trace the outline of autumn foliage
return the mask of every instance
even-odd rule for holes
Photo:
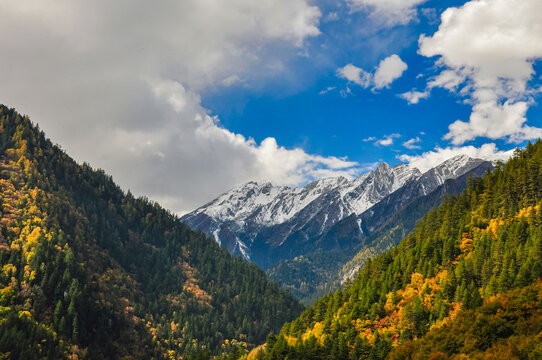
[[[268,337],[266,345],[258,355],[260,359],[486,359],[542,359],[542,282],[542,142],[538,141],[517,152],[506,164],[499,164],[482,178],[469,181],[468,187],[461,195],[447,198],[441,206],[425,215],[412,232],[394,249],[368,261],[353,282],[346,284],[344,288],[317,301],[297,319],[284,325],[279,334]]]
[[[228,339],[255,345],[263,342],[268,332],[278,331],[283,323],[299,314],[303,307],[275,284],[268,282],[263,271],[241,259],[232,256],[204,234],[192,231],[175,216],[146,198],[137,198],[123,191],[102,171],[93,169],[87,164],[78,164],[56,146],[27,118],[0,105],[0,358],[19,359],[67,358],[114,359],[154,359],[205,358],[222,351],[221,345]]]

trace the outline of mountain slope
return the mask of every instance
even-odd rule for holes
[[[540,141],[535,144],[528,144],[526,150],[519,152],[503,166],[498,164],[493,172],[472,181],[462,195],[447,198],[439,208],[429,212],[397,247],[367,262],[356,278],[342,289],[319,300],[294,321],[285,325],[278,336],[269,336],[265,347],[257,357],[263,359],[303,358],[308,359],[347,359],[356,358],[383,359],[387,357],[395,359],[496,358],[537,359],[541,354],[542,327],[539,320],[542,315],[542,148]]]
[[[268,183],[261,185],[253,182],[237,187],[182,218],[191,227],[203,231],[228,248],[232,253],[241,255],[266,269],[280,261],[315,252],[354,251],[360,248],[367,233],[381,226],[389,217],[416,197],[423,196],[433,191],[447,179],[459,177],[479,166],[488,163],[459,155],[422,175],[418,169],[402,164],[392,168],[385,163],[380,164],[376,170],[365,174],[351,181],[341,177],[318,180],[301,188],[275,187]],[[385,200],[389,200],[382,206],[373,208]]]
[[[349,181],[343,177],[331,178],[315,181],[301,188],[291,188],[283,186],[273,186],[268,183],[261,185],[251,182],[232,190],[182,218],[190,226],[209,234],[235,254],[239,254],[265,268],[283,259],[292,258],[314,248],[313,239],[319,237],[325,229],[352,213],[359,214],[401,186],[412,178],[420,175],[418,170],[402,165],[392,168],[382,163],[375,171],[363,175],[353,181]],[[321,248],[334,247],[334,244],[319,244]]]
[[[265,273],[252,264],[231,255],[211,239],[199,232],[192,231],[177,218],[155,203],[125,193],[102,171],[96,171],[85,164],[79,165],[48,140],[28,119],[5,107],[0,106],[0,185],[1,191],[0,234],[0,356],[15,359],[61,358],[173,358],[199,356],[218,351],[225,339],[235,339],[252,344],[262,342],[269,331],[278,330],[282,323],[298,314],[302,308],[300,304],[276,285],[267,281]]]
[[[447,195],[456,195],[462,192],[467,186],[469,179],[475,179],[481,177],[489,170],[493,169],[493,165],[489,162],[471,159],[466,173],[456,178],[450,178],[432,191],[425,195],[425,191],[433,189],[433,185],[428,187],[426,182],[422,181],[414,183],[409,188],[401,189],[370,209],[371,214],[361,214],[375,218],[374,222],[364,219],[367,223],[380,224],[377,228],[371,229],[365,247],[349,261],[344,265],[339,274],[341,284],[348,278],[352,278],[356,271],[361,268],[366,260],[394,247],[414,228],[416,222],[432,209],[440,205]],[[415,195],[421,190],[423,195]]]
[[[422,191],[423,182],[412,181],[409,187],[410,192],[399,189],[368,210],[373,218],[378,214],[377,222],[381,224],[378,228],[372,228],[370,232],[366,227],[361,232],[358,223],[366,224],[366,222],[353,215],[338,222],[327,231],[326,236],[343,237],[348,236],[359,241],[360,247],[347,248],[343,251],[310,253],[290,260],[282,260],[267,270],[268,276],[273,280],[278,282],[306,304],[310,304],[317,299],[340,288],[346,279],[353,278],[356,273],[363,265],[367,259],[375,257],[385,251],[389,250],[398,244],[400,240],[412,230],[417,220],[421,219],[428,211],[441,204],[446,195],[458,194],[466,188],[468,179],[483,176],[485,172],[494,166],[490,163],[485,161],[481,162],[473,160],[477,165],[469,169],[469,172],[457,178],[447,180],[431,192],[425,195],[418,195],[416,187]],[[356,255],[352,256],[353,249],[359,249]],[[409,199],[405,194],[415,194]],[[390,209],[390,214],[386,213],[385,209]]]

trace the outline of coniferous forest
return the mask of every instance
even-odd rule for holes
[[[542,142],[538,141],[515,154],[506,164],[499,164],[482,178],[471,180],[467,188],[461,195],[447,198],[441,206],[425,215],[415,228],[397,247],[367,262],[356,278],[342,289],[319,300],[294,321],[286,323],[278,335],[270,335],[265,345],[252,353],[251,357],[260,359],[538,359],[542,357]]]
[[[53,145],[28,118],[2,105],[0,109],[0,186],[1,190],[0,227],[0,359],[53,359],[68,358],[91,359],[170,359],[209,358],[234,344],[241,349],[262,343],[270,331],[278,332],[285,321],[291,320],[302,311],[302,306],[290,295],[266,279],[265,273],[254,265],[230,254],[201,232],[194,232],[158,204],[122,191],[104,171],[96,171],[86,164],[79,165],[57,146]]]
[[[442,205],[426,214],[396,248],[368,261],[353,280],[304,309],[296,299],[267,279],[264,271],[233,255],[200,232],[194,232],[158,204],[122,191],[105,172],[74,162],[59,146],[54,146],[30,120],[11,109],[0,107],[0,174],[1,200],[0,237],[0,356],[11,359],[71,358],[240,359],[542,359],[542,142],[538,141],[517,152],[506,164],[499,163],[482,178],[470,179],[466,190],[458,196],[448,196]]]
[[[288,0],[62,1],[4,0],[0,4],[0,360],[542,360],[542,0]]]

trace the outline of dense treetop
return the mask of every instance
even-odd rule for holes
[[[265,348],[257,357],[261,359],[402,359],[481,358],[486,355],[506,359],[537,359],[542,357],[542,228],[542,142],[538,141],[517,152],[505,165],[499,164],[482,178],[469,181],[468,187],[461,195],[447,198],[441,206],[425,215],[397,247],[367,262],[353,282],[346,284],[344,288],[317,301],[292,323],[286,323],[279,334],[269,336]]]
[[[104,171],[92,169],[88,164],[79,165],[58,147],[53,145],[36,126],[13,110],[0,105],[0,357],[25,359],[74,357],[83,358],[172,358],[205,357],[220,350],[227,339],[247,346],[263,342],[267,333],[279,330],[282,324],[300,313],[302,306],[274,283],[267,281],[265,273],[257,267],[231,255],[202,233],[192,231],[175,216],[152,201],[123,192]]]

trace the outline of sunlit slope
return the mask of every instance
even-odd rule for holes
[[[285,325],[278,336],[270,336],[260,358],[267,359],[301,358],[314,359],[383,359],[389,357],[396,359],[420,358],[425,359],[480,357],[491,354],[505,358],[541,358],[541,319],[542,235],[542,143],[538,142],[519,152],[505,165],[498,165],[494,171],[472,181],[462,195],[447,198],[439,208],[428,213],[397,247],[367,262],[353,282],[346,284],[344,288],[319,300],[294,321]]]

